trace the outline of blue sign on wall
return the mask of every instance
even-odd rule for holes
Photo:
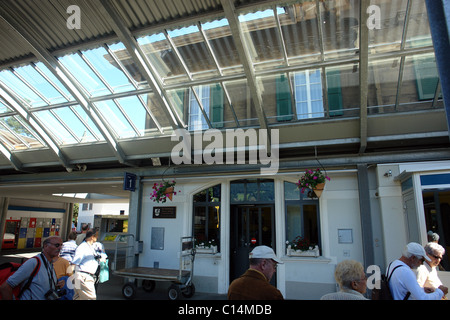
[[[421,185],[437,185],[450,184],[450,174],[433,174],[429,175],[421,175],[420,178],[421,182]]]
[[[129,173],[125,173],[124,178],[124,183],[123,188],[124,190],[135,191],[137,177],[135,174]]]

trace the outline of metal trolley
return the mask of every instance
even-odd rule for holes
[[[111,265],[113,274],[130,279],[131,281],[124,284],[122,291],[123,296],[127,299],[132,299],[135,297],[138,283],[138,280],[142,280],[142,288],[146,291],[151,293],[154,289],[157,281],[168,281],[172,282],[168,290],[168,298],[171,300],[177,300],[181,294],[187,298],[191,298],[195,293],[195,287],[192,281],[193,275],[195,254],[194,241],[194,237],[182,237],[180,241],[180,258],[179,269],[166,269],[143,267],[137,267],[116,269],[118,260],[117,256],[119,251],[125,251],[125,258],[130,258],[134,260],[134,236],[131,234],[125,234],[115,240],[116,246],[115,250],[114,261]],[[123,241],[124,237],[133,237],[132,245],[119,246]]]

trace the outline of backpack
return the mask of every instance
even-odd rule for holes
[[[393,298],[389,285],[390,278],[391,278],[393,273],[398,267],[402,267],[402,265],[399,265],[394,268],[390,274],[387,278],[386,275],[381,275],[381,281],[380,279],[378,288],[374,288],[372,291],[372,300],[393,300]],[[410,292],[408,292],[404,298],[403,300],[407,300],[410,296]],[[388,274],[389,272],[390,264],[388,268]]]
[[[0,286],[12,275],[23,265],[20,263],[11,262],[7,262],[0,265]],[[32,258],[34,258],[38,261],[35,267],[27,281],[23,287],[19,285],[13,288],[13,295],[19,300],[24,291],[28,289],[34,277],[38,272],[40,268],[41,263],[40,258],[36,256]],[[0,294],[0,301],[2,298]]]

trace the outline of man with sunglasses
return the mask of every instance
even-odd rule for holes
[[[425,260],[432,261],[427,255],[424,249],[420,244],[411,241],[405,248],[402,254],[402,257],[392,262],[387,269],[386,275],[387,277],[393,272],[389,282],[389,286],[394,300],[402,300],[406,299],[419,300],[440,300],[449,290],[445,287],[441,286],[433,292],[430,292],[419,286],[416,279],[416,276],[412,269],[418,268]],[[399,269],[395,267],[400,266]]]
[[[26,290],[22,291],[20,298],[20,300],[47,300],[50,293],[55,292],[65,284],[62,282],[57,282],[56,274],[53,268],[53,260],[58,257],[62,244],[62,239],[58,236],[52,236],[44,240],[42,252],[35,257],[29,259],[12,275],[6,280],[0,288],[0,292],[2,299],[7,300],[17,299],[20,297],[13,297],[13,289],[19,285],[23,287],[35,269],[35,268],[39,263],[40,265],[39,269]]]

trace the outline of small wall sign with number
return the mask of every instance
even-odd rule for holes
[[[123,188],[124,190],[135,191],[137,177],[135,174],[129,173],[125,173],[124,178]]]

